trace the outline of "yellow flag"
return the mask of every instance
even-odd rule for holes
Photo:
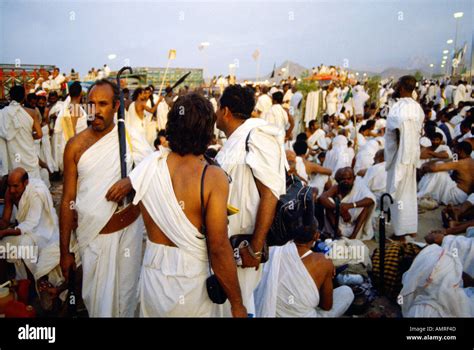
[[[176,50],[172,49],[170,49],[169,52],[168,59],[171,60],[175,59],[176,57]]]

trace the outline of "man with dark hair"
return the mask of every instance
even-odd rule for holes
[[[391,205],[392,225],[396,236],[404,239],[405,235],[415,235],[418,229],[418,215],[416,195],[416,167],[419,161],[420,153],[419,143],[424,115],[422,108],[412,97],[416,84],[416,79],[412,76],[404,76],[398,81],[394,95],[399,99],[391,108],[387,119],[385,138],[385,156],[387,175],[387,190],[392,196],[395,202]]]
[[[37,110],[21,106],[25,97],[25,91],[23,86],[13,86],[10,90],[11,103],[0,111],[0,137],[5,140],[7,145],[8,155],[2,153],[3,168],[8,162],[8,169],[19,167],[25,168],[31,178],[40,178],[40,171],[39,160],[34,140],[41,139],[43,135],[39,113]]]
[[[446,145],[442,145],[443,138],[442,134],[438,132],[435,132],[428,136],[431,142],[431,147],[421,147],[420,159],[425,161],[440,160],[447,160],[452,158],[452,154],[450,148]]]
[[[257,269],[260,263],[264,243],[274,217],[277,202],[279,197],[286,192],[285,165],[285,153],[283,147],[283,134],[278,129],[259,118],[250,118],[255,105],[254,93],[251,89],[237,85],[226,87],[220,101],[216,123],[217,127],[225,133],[227,141],[216,156],[216,160],[231,177],[229,203],[240,209],[239,213],[229,217],[229,236],[244,234],[252,234],[252,238],[247,246],[234,250],[242,259],[242,266],[238,268],[239,281],[245,306],[250,313],[255,314],[253,292],[260,279],[262,269]]]
[[[61,109],[55,121],[54,128],[54,133],[52,137],[52,154],[54,161],[54,169],[50,169],[50,171],[63,171],[63,158],[65,146],[70,139],[87,128],[87,112],[81,107],[82,95],[82,87],[80,82],[77,81],[72,83],[69,89],[69,98],[61,105]]]
[[[24,107],[32,109],[35,109],[36,107],[37,102],[38,98],[36,94],[34,93],[30,93],[26,96],[26,100],[24,104]]]
[[[349,307],[354,299],[354,295],[351,288],[347,286],[343,286],[333,289],[332,280],[335,274],[335,269],[331,260],[323,254],[313,252],[312,248],[318,240],[320,234],[314,223],[297,231],[295,239],[284,246],[272,248],[270,260],[264,267],[264,276],[256,292],[257,317],[341,317]]]
[[[257,100],[255,108],[256,112],[256,116],[259,117],[266,114],[270,109],[272,106],[272,99],[269,95],[268,93],[269,91],[269,87],[265,85],[264,84],[261,88],[261,93]]]
[[[474,190],[474,159],[471,158],[472,147],[470,143],[466,142],[461,142],[454,147],[455,153],[451,162],[440,162],[432,161],[424,164],[421,170],[424,175],[421,180],[418,186],[418,198],[429,197],[443,204],[462,204]],[[453,171],[452,178],[448,171]]]
[[[370,240],[373,236],[372,217],[374,212],[376,199],[372,192],[369,190],[363,181],[355,182],[355,175],[353,169],[348,167],[338,169],[335,175],[336,184],[327,191],[322,194],[319,199],[320,203],[324,206],[326,213],[325,228],[327,232],[333,232],[336,237],[343,236],[352,239]],[[338,196],[340,200],[340,215],[342,220],[339,220],[339,226],[336,228],[336,208],[335,199]]]
[[[157,123],[156,121],[152,120],[153,113],[157,111],[158,105],[162,98],[159,99],[152,109],[146,106],[149,101],[149,93],[144,88],[138,88],[134,91],[133,100],[129,107],[126,118],[126,123],[127,129],[130,133],[134,133],[143,140],[143,148],[151,147],[156,137]]]
[[[327,150],[328,146],[326,138],[326,134],[323,129],[322,131],[321,125],[314,120],[311,120],[309,123],[307,132],[308,138],[307,142],[310,149],[312,150],[316,150],[320,149],[323,150]]]
[[[269,111],[262,115],[262,119],[266,120],[269,124],[274,125],[285,135],[285,139],[290,139],[291,135],[294,125],[293,117],[282,107],[283,97],[283,93],[279,91],[272,94],[272,106]]]
[[[83,266],[83,296],[84,302],[91,317],[133,317],[137,303],[137,287],[142,253],[143,225],[138,207],[130,205],[120,210],[118,205],[132,188],[115,183],[121,178],[121,164],[117,126],[114,121],[114,115],[119,109],[119,90],[116,84],[105,79],[98,81],[88,91],[88,102],[94,112],[89,128],[69,139],[64,152],[64,187],[60,208],[60,229],[61,267],[64,277],[68,280],[70,268],[75,268],[75,260],[69,249],[71,234],[74,229],[74,218],[77,213],[77,222],[76,235],[78,240]],[[136,141],[131,134],[126,143],[125,163],[128,171],[140,160],[136,152]]]
[[[247,313],[243,304],[232,250],[227,233],[227,204],[229,185],[226,175],[219,167],[206,165],[203,155],[211,142],[216,115],[210,102],[195,92],[179,98],[170,110],[166,133],[170,148],[154,153],[143,161],[129,176],[129,181],[135,191],[134,204],[140,204],[148,235],[140,282],[140,315],[146,317],[187,316],[202,317],[219,316],[218,311],[206,292],[206,280],[211,266],[230,302],[233,316],[246,317]],[[171,270],[164,270],[162,266],[170,266]]]
[[[330,169],[322,167],[322,166],[307,160],[307,154],[308,146],[305,141],[298,141],[293,144],[294,151],[296,154],[296,171],[299,177],[305,181],[310,184],[310,186],[318,189],[318,196],[323,192],[324,186],[332,173]]]

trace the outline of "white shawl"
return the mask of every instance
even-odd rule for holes
[[[256,185],[254,177],[271,190],[274,196],[278,198],[286,192],[285,168],[288,168],[285,153],[283,147],[283,135],[281,130],[259,118],[250,118],[234,131],[216,156],[216,160],[220,165],[232,178],[230,185],[229,203],[241,210],[238,214],[229,217],[229,235],[253,233],[260,197]],[[245,145],[246,139],[251,131],[248,143],[249,151],[247,154]]]
[[[422,124],[424,119],[424,114],[419,104],[411,98],[402,98],[391,107],[387,120],[385,139],[385,158],[387,170],[394,168],[395,172],[393,183],[387,183],[387,192],[394,193],[405,172],[402,166],[411,166],[416,167],[420,154],[419,140],[421,135]],[[400,141],[397,145],[396,132],[398,128],[400,132]]]
[[[281,247],[271,247],[269,261],[265,264],[262,279],[255,293],[256,305],[256,313],[257,317],[316,317],[317,313],[316,309],[319,303],[319,292],[313,279],[304,265],[299,255],[295,244],[292,241]]]
[[[120,179],[120,162],[119,145],[117,125],[112,130],[89,148],[82,154],[77,165],[78,171],[76,206],[78,214],[78,227],[76,231],[77,237],[81,250],[84,248],[94,239],[109,220],[117,208],[117,203],[112,201],[106,201],[105,196],[111,186]],[[132,161],[132,157],[126,157],[128,171],[131,171]]]
[[[18,102],[12,101],[9,105],[0,111],[0,137],[4,138],[7,142],[7,146],[11,165],[11,168],[22,167],[29,173],[30,177],[39,178],[39,161],[32,133],[33,129],[33,119],[23,108]]]
[[[451,252],[445,250],[436,244],[432,244],[423,249],[415,259],[411,267],[403,276],[402,281],[403,287],[400,294],[403,299],[402,308],[403,315],[406,317],[424,317],[428,316],[447,317],[472,317],[470,302],[462,286],[462,265],[458,258],[454,257]]]
[[[136,192],[133,203],[138,204],[141,200],[154,222],[175,245],[201,261],[207,261],[207,252],[206,243],[202,235],[190,221],[186,216],[180,204],[176,198],[173,187],[167,164],[167,160],[170,150],[164,148],[162,152],[155,152],[143,160],[138,167],[131,172],[129,177]]]

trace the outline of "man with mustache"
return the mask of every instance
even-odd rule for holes
[[[68,280],[70,268],[75,269],[74,255],[69,250],[71,235],[74,228],[74,218],[77,211],[77,227],[76,232],[83,268],[83,296],[84,302],[91,317],[130,317],[134,315],[138,299],[136,288],[138,284],[144,228],[138,207],[130,205],[119,211],[118,204],[129,192],[132,188],[114,185],[121,177],[120,166],[119,139],[114,117],[119,107],[119,90],[117,85],[105,79],[96,81],[88,91],[88,102],[94,110],[94,117],[89,127],[69,140],[64,151],[64,187],[60,210],[60,246],[61,252],[60,263],[64,276]],[[134,137],[131,133],[127,139],[127,155],[125,159],[128,171],[141,159],[136,150]]]
[[[321,195],[319,199],[320,203],[324,206],[326,214],[325,230],[329,232],[334,232],[337,237],[344,236],[353,239],[358,239],[367,240],[373,238],[373,228],[371,224],[371,218],[374,212],[375,197],[367,187],[364,182],[360,181],[355,182],[355,177],[353,169],[349,167],[345,167],[338,170],[335,175],[335,179],[338,183]],[[336,218],[335,213],[336,209],[335,200],[338,196],[340,200],[340,218],[338,227],[336,229]]]

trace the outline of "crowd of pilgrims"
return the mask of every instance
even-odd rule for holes
[[[95,143],[116,142],[103,135],[117,123],[115,110],[109,122],[100,100],[110,90],[117,104],[116,86],[107,79],[111,70],[106,66],[99,72],[89,72],[87,78],[97,82],[85,92],[75,72],[67,78],[55,69],[48,81],[38,81],[30,92],[18,85],[10,89],[10,104],[0,111],[0,168],[3,215],[0,221],[0,245],[34,245],[39,259],[0,259],[0,283],[11,278],[30,279],[41,303],[42,312],[56,314],[66,298],[71,265],[76,271],[78,304],[92,316],[173,316],[340,317],[360,298],[372,300],[375,292],[371,272],[379,262],[372,261],[369,252],[374,245],[381,197],[386,191],[398,198],[387,184],[389,166],[386,157],[394,157],[386,148],[391,128],[396,130],[395,162],[414,166],[413,201],[394,203],[412,215],[406,219],[395,221],[389,247],[416,246],[410,265],[395,271],[399,277],[393,287],[393,297],[406,297],[400,311],[407,317],[441,317],[474,316],[471,287],[474,270],[474,230],[473,127],[474,115],[472,87],[466,80],[421,80],[411,85],[412,79],[382,79],[376,91],[370,91],[368,83],[349,79],[342,68],[321,66],[312,72],[340,77],[307,94],[299,89],[297,77],[270,84],[216,82],[213,88],[180,86],[176,91],[167,86],[160,97],[154,85],[123,90],[128,147],[134,166],[127,183],[120,181],[120,173],[111,175],[108,200],[114,189],[132,188],[136,192],[134,204],[140,203],[141,215],[124,232],[107,235],[101,227],[87,242],[81,229],[94,207],[96,217],[101,215],[101,206],[85,208],[81,193],[95,190],[92,184],[109,171],[106,158],[99,160],[86,150],[71,161],[67,153],[96,132]],[[314,220],[282,247],[270,247],[269,260],[260,268],[264,240],[280,197],[285,194],[288,178],[313,188]],[[207,203],[204,211],[214,213],[211,202],[221,177],[219,170],[227,175],[220,191],[229,195],[222,201],[238,209],[224,223],[226,237],[252,232],[255,238],[237,247],[238,264],[230,244],[220,242],[211,218],[200,219],[201,206]],[[108,237],[122,235],[133,226],[137,256],[131,269],[118,257],[126,247]],[[166,194],[180,199],[203,190],[211,175],[209,198],[193,209],[175,208]],[[206,280],[212,267],[229,299],[224,305],[213,304],[206,292]],[[418,232],[418,215],[441,206],[439,225],[428,232]],[[78,195],[73,200],[74,224],[62,226],[64,205],[69,198],[66,189],[73,181]],[[391,127],[390,118],[418,118],[419,131],[412,136],[405,126]],[[205,182],[201,166],[186,176],[196,181],[182,180],[174,170],[205,162],[210,165]],[[65,183],[59,216],[57,198],[53,199],[50,190]],[[327,250],[360,251],[359,256],[329,257]],[[197,243],[179,235],[201,235],[206,225],[209,237]],[[95,180],[89,182],[87,156],[94,160]],[[434,301],[432,289],[440,290],[442,297]],[[98,237],[111,239],[93,246]],[[74,264],[66,256],[73,252]],[[335,198],[341,202],[336,212]],[[117,202],[108,215],[116,212]],[[99,115],[102,124],[93,121]],[[107,202],[104,195],[96,200]],[[219,242],[227,248],[216,248]],[[245,143],[251,144],[246,154]]]

